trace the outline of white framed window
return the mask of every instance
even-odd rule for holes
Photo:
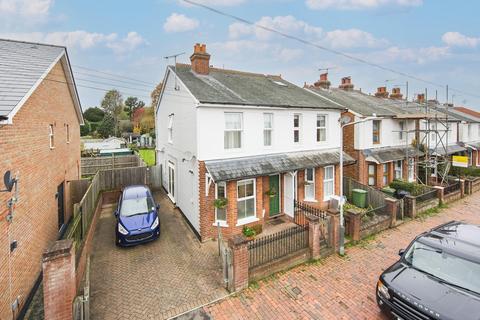
[[[167,130],[168,128],[168,141],[169,143],[173,143],[173,127],[174,115],[172,114],[170,115],[169,116]]]
[[[369,164],[368,167],[368,184],[369,186],[373,186],[375,185],[375,181],[376,177],[375,176],[376,168],[375,164]]]
[[[272,141],[273,121],[273,113],[264,113],[264,125],[263,136],[264,146],[272,146]]]
[[[54,140],[54,126],[55,125],[51,124],[49,126],[49,145],[50,149],[53,149],[55,147]]]
[[[66,124],[66,143],[70,143],[70,131],[69,124]]]
[[[331,196],[333,196],[335,192],[335,187],[334,176],[335,178],[334,166],[326,166],[328,167],[324,167],[324,178],[323,182],[324,196],[324,200],[329,200]]]
[[[248,179],[246,180],[242,180],[237,182],[237,225],[245,224],[251,222],[256,221],[256,204],[255,179]]]
[[[400,128],[399,135],[399,140],[403,140],[405,136],[405,133],[403,132],[405,129],[405,120],[401,120],[399,123]]]
[[[316,127],[316,141],[318,142],[322,142],[326,141],[326,133],[327,135],[326,128],[326,115],[317,114]]]
[[[380,136],[381,124],[381,120],[373,120],[372,123],[372,140],[374,144],[379,144],[380,142]]]
[[[238,149],[242,147],[242,141],[243,119],[243,113],[225,113],[225,120],[224,143],[224,149]]]
[[[388,184],[388,163],[384,163],[386,164],[383,164],[383,181],[382,181],[384,186]]]
[[[396,160],[398,161],[395,161],[395,179],[401,180],[402,179],[403,171],[402,173],[403,168],[402,163],[404,161],[400,160]]]
[[[305,170],[305,180],[304,178],[305,184],[305,194],[304,196],[306,201],[314,201],[315,199],[315,168],[308,168],[306,169]]]
[[[227,208],[215,208],[215,225],[226,226],[227,226]],[[215,185],[215,193],[216,193],[215,197],[216,199],[227,198],[226,186],[226,182],[220,182]]]
[[[301,119],[301,115],[299,114],[295,114],[293,118],[293,139],[294,143],[299,143],[300,141],[300,133]]]

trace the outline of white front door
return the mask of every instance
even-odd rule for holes
[[[168,185],[167,192],[168,190],[168,195],[173,202],[175,202],[175,165],[173,162],[169,161],[168,164]]]
[[[296,197],[296,173],[285,173],[284,176],[284,210],[285,214],[293,218],[294,216],[294,201]]]

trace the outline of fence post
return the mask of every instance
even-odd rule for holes
[[[45,319],[64,320],[69,320],[73,319],[73,310],[72,305],[75,297],[76,291],[75,256],[75,248],[72,239],[56,241],[43,255],[42,261],[43,277],[44,311]]]
[[[404,203],[407,208],[406,212],[408,217],[414,219],[416,216],[416,198],[412,196],[407,195],[403,198],[406,200]]]
[[[228,290],[231,292],[236,292],[248,287],[249,275],[248,271],[249,265],[249,259],[247,243],[247,239],[242,235],[236,235],[229,239],[228,244],[231,250],[232,254],[232,265],[233,274],[232,281],[228,285]]]
[[[395,199],[391,198],[387,198],[385,199],[386,205],[386,209],[390,216],[391,220],[390,224],[390,228],[395,227],[396,225],[397,215],[398,205],[398,201]]]
[[[442,205],[444,202],[444,187],[440,186],[434,186],[434,187],[437,191],[437,196],[439,200],[439,205]]]
[[[337,253],[339,250],[340,227],[340,218],[339,211],[335,209],[328,209],[328,212],[330,216],[330,243],[332,247]]]
[[[460,191],[461,197],[462,199],[465,195],[465,180],[461,179],[459,180],[460,186]]]
[[[307,217],[309,232],[309,243],[310,255],[311,259],[316,259],[320,258],[320,226],[319,217],[312,215],[308,215]]]

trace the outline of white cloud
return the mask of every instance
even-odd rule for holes
[[[327,41],[331,47],[336,48],[342,48],[365,47],[377,47],[383,45],[388,41],[375,38],[372,34],[358,29],[347,29],[345,30],[335,30],[327,32],[325,37],[325,41]]]
[[[53,5],[54,1],[52,0],[0,0],[0,15],[19,15],[25,17],[43,17],[48,15],[50,9]]]
[[[229,57],[243,57],[247,58],[253,54],[266,57],[267,59],[282,62],[289,62],[300,58],[304,52],[302,49],[294,48],[285,48],[279,44],[255,40],[231,40],[225,42],[212,44],[212,52],[217,51]],[[249,55],[245,55],[245,51],[249,53]]]
[[[225,7],[230,6],[234,6],[242,4],[246,2],[246,0],[193,0],[194,2],[205,5],[212,6],[223,6]],[[181,0],[179,0],[179,3],[184,6],[193,6],[193,5]]]
[[[428,62],[437,61],[444,58],[450,56],[449,47],[434,47],[436,46],[417,48],[401,48],[394,46],[382,51],[373,53],[367,56],[371,60],[380,63],[409,62],[413,62],[419,64],[424,64]]]
[[[371,9],[376,8],[381,6],[394,5],[408,7],[414,6],[418,6],[423,4],[423,0],[306,0],[306,5],[311,9],[319,10],[330,9],[355,10],[353,9]]]
[[[62,32],[55,32],[45,33],[41,32],[23,33],[6,33],[0,34],[1,38],[44,43],[65,46],[69,49],[79,48],[83,50],[102,45],[113,50],[117,54],[124,54],[133,50],[146,42],[137,32],[129,32],[124,38],[120,38],[116,33],[105,34],[88,32],[83,30],[76,30],[78,31]]]
[[[442,37],[442,41],[447,45],[453,47],[453,46],[464,47],[476,47],[480,42],[480,38],[470,37],[469,37],[458,32],[446,32]]]
[[[190,31],[196,29],[199,25],[199,24],[198,20],[190,18],[182,14],[172,13],[166,20],[166,21],[163,26],[163,27],[165,31],[170,33],[177,32],[183,32]]]

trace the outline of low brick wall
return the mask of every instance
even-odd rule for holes
[[[310,259],[310,248],[305,249],[301,250],[274,261],[258,267],[249,269],[249,280],[252,281],[258,280],[266,277],[274,273],[291,268],[307,261]]]
[[[461,199],[461,191],[459,190],[456,191],[446,195],[444,195],[444,202],[445,204],[451,202]]]
[[[425,201],[416,203],[416,208],[417,214],[421,213],[433,208],[437,207],[439,204],[439,199],[437,198],[433,199],[432,199]]]
[[[362,222],[362,224],[360,230],[360,238],[363,239],[373,234],[379,233],[380,232],[389,228],[391,223],[391,219],[389,215],[379,215],[375,217],[372,220],[365,223]]]
[[[477,178],[472,181],[472,192],[475,192],[480,191],[480,178]]]

